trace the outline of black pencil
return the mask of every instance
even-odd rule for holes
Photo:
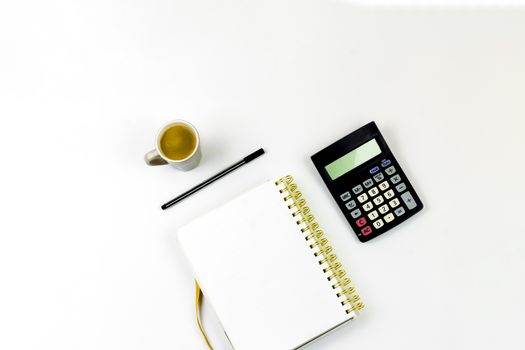
[[[264,150],[261,148],[234,164],[215,175],[206,180],[180,195],[166,203],[161,206],[162,210],[164,210],[170,207],[203,188],[243,165],[264,154]]]

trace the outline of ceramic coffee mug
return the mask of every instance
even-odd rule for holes
[[[200,139],[196,128],[188,122],[183,120],[174,120],[163,126],[158,133],[156,139],[156,148],[148,152],[144,157],[146,163],[151,166],[162,165],[169,164],[178,169],[183,171],[187,171],[196,167],[199,163],[201,158],[200,143]]]

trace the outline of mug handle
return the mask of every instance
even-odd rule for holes
[[[145,154],[144,159],[147,165],[152,166],[164,165],[168,164],[168,162],[162,158],[156,149],[153,149]]]

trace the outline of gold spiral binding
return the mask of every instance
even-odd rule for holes
[[[283,198],[292,212],[292,217],[297,218],[296,224],[301,226],[300,231],[304,236],[305,240],[310,243],[309,246],[314,252],[314,256],[318,258],[319,265],[325,266],[321,270],[328,275],[327,280],[332,283],[332,288],[336,291],[335,296],[341,299],[341,303],[345,308],[347,314],[359,311],[364,308],[364,303],[360,302],[360,297],[357,293],[355,287],[350,286],[351,279],[346,277],[346,270],[342,269],[342,263],[337,261],[337,255],[333,254],[333,248],[329,244],[328,239],[323,237],[324,232],[319,229],[319,225],[315,220],[314,216],[310,214],[310,210],[301,192],[297,190],[298,186],[295,184],[292,176],[288,175],[276,181],[275,184],[279,188],[279,192],[284,195]]]

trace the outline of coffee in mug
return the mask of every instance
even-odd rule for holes
[[[199,136],[195,127],[188,122],[183,120],[175,120],[162,127],[157,136],[156,143],[156,148],[145,155],[145,160],[148,165],[164,165],[169,164],[180,170],[186,171],[194,168],[199,164],[201,157]]]

